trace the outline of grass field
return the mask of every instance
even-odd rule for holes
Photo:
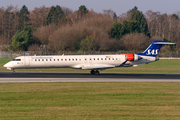
[[[110,69],[104,70],[106,71],[101,71],[103,74],[103,72],[114,73],[180,73],[180,60],[161,60],[151,63],[136,67],[121,67]],[[37,69],[39,70],[33,69],[22,69],[18,70],[17,68],[16,72],[88,72],[89,74],[90,70],[82,70],[66,68],[54,68],[52,69]],[[13,72],[4,68],[3,69],[3,65],[12,59],[0,59],[0,72]]]
[[[180,120],[180,83],[159,83],[155,82],[149,83],[130,82],[108,83],[53,83],[6,83],[0,84],[0,120],[7,119],[5,120],[11,119],[15,120],[24,119],[35,119],[42,120],[46,119],[50,120],[54,119],[71,120],[118,120],[122,119],[141,120],[153,120],[151,119],[160,120]]]

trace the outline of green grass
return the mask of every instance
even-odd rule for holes
[[[5,120],[11,119],[15,120],[24,119],[35,119],[42,120],[46,119],[50,120],[54,119],[71,120],[116,120],[120,119],[145,120],[151,119],[162,120],[179,120],[180,116],[180,83],[159,83],[155,82],[151,83],[129,82],[120,82],[116,83],[0,83],[0,120],[7,119]]]
[[[136,67],[121,67],[110,69],[104,70],[106,71],[101,71],[102,73],[106,72],[111,73],[180,73],[180,60],[160,60],[152,63],[147,64]],[[77,69],[63,68],[52,68],[50,69],[20,69],[15,71],[20,72],[88,72],[89,74],[90,70],[81,70]],[[0,72],[13,72],[4,68],[3,69],[3,65],[12,59],[0,59]]]

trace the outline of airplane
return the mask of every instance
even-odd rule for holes
[[[137,66],[149,63],[158,60],[156,57],[161,49],[162,45],[171,45],[176,43],[165,42],[165,41],[156,40],[151,43],[151,44],[143,53],[131,54],[120,54],[100,55],[59,55],[53,56],[55,55],[47,56],[21,56],[17,57],[3,66],[9,70],[13,69],[13,73],[15,73],[15,69],[24,69],[37,68],[35,69],[42,68],[67,68],[82,69],[86,69],[91,70],[90,73],[93,74],[99,74],[99,70],[103,70],[118,67],[124,67]]]

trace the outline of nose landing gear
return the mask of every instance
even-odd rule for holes
[[[91,72],[89,73],[94,74],[99,74],[99,71],[97,70],[91,70]]]

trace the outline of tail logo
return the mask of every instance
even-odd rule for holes
[[[157,55],[159,51],[159,49],[154,49],[152,50],[150,49],[148,50],[146,55]]]
[[[156,57],[158,54],[163,44],[164,45],[171,45],[176,43],[165,42],[165,41],[156,40],[154,41],[153,41],[149,47],[142,53],[138,53],[137,55],[147,56]]]

